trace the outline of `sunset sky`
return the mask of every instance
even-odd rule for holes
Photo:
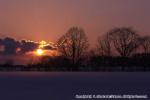
[[[100,35],[115,27],[126,26],[131,26],[135,28],[140,34],[150,34],[150,28],[149,30],[150,22],[150,15],[149,11],[150,7],[150,0],[0,0],[0,38],[8,36],[11,37],[18,39],[29,39],[35,41],[42,41],[40,40],[50,41],[54,42],[72,26],[78,26],[84,28],[89,38],[91,44],[95,45],[94,44],[98,35]]]

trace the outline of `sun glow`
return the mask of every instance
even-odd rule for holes
[[[46,41],[42,41],[38,44],[40,44],[39,47],[40,48],[42,48],[47,45],[47,42]]]
[[[55,48],[51,42],[51,44],[46,42],[47,41],[42,41],[38,43],[39,45],[37,49],[33,52],[31,52],[35,54],[33,55],[40,56],[57,56],[58,54],[58,52],[53,48]]]
[[[44,53],[45,52],[41,49],[37,49],[36,52],[36,53],[38,56],[42,56]]]

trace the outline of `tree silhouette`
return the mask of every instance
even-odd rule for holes
[[[126,57],[130,56],[137,48],[139,44],[138,41],[139,37],[137,33],[136,35],[136,32],[131,28],[121,27],[123,28],[115,28],[108,32],[109,36],[110,36],[111,40],[112,41],[114,46],[116,50],[121,56]]]
[[[146,36],[141,38],[141,43],[142,49],[143,49],[145,54],[149,54],[150,52],[150,36]]]
[[[77,64],[79,61],[85,54],[87,50],[89,45],[88,42],[86,35],[83,29],[77,27],[73,27],[69,29],[68,32],[61,37],[60,38],[58,41],[58,49],[62,55],[68,58],[72,61],[73,65]]]
[[[111,54],[111,41],[108,34],[105,35],[101,37],[98,37],[97,43],[97,47],[96,47],[98,51],[98,54],[101,55],[105,56],[104,55],[106,56],[110,56]]]

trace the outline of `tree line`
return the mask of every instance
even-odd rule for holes
[[[95,48],[91,50],[89,48],[89,44],[88,39],[85,32],[82,28],[76,27],[71,27],[67,32],[67,33],[62,36],[58,39],[57,46],[59,53],[60,51],[60,56],[58,57],[52,58],[48,60],[43,60],[47,58],[46,57],[41,60],[41,65],[47,66],[48,65],[52,65],[52,69],[55,66],[59,68],[63,68],[67,70],[79,71],[83,70],[84,71],[138,71],[148,71],[150,68],[149,69],[150,63],[150,36],[140,36],[133,28],[127,27],[114,28],[110,30],[104,34],[98,37],[96,43]],[[48,63],[53,63],[54,64],[50,64]]]
[[[110,30],[104,34],[98,37],[94,49],[89,49],[89,42],[86,34],[84,30],[84,29],[77,27],[72,27],[63,35],[59,38],[56,45],[57,47],[58,52],[60,53],[59,56],[51,57],[47,56],[43,56],[39,62],[35,64],[29,64],[30,68],[35,69],[33,70],[54,71],[149,71],[150,69],[150,36],[140,36],[133,28],[127,27],[114,28]],[[28,67],[21,67],[28,71],[30,69],[25,69]]]

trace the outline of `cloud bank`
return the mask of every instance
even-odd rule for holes
[[[48,56],[49,55],[53,55],[56,51],[57,53],[56,48],[53,43],[46,43],[45,41],[45,44],[41,45],[41,42],[36,42],[28,40],[23,40],[19,41],[15,39],[10,37],[5,37],[7,38],[0,38],[0,64],[4,64],[11,61],[12,62],[14,63],[12,64],[19,65],[24,65],[29,64],[35,62],[37,62],[39,58],[38,57],[34,57],[35,55],[35,51],[40,48],[42,47],[42,48]]]
[[[21,55],[25,54],[29,52],[31,52],[39,48],[40,44],[40,43],[32,41],[26,40],[24,40],[18,41],[12,38],[8,37],[7,37],[3,39],[0,39],[0,54],[3,55]],[[47,45],[42,48],[45,50],[53,50],[55,49],[54,46],[50,45]]]

